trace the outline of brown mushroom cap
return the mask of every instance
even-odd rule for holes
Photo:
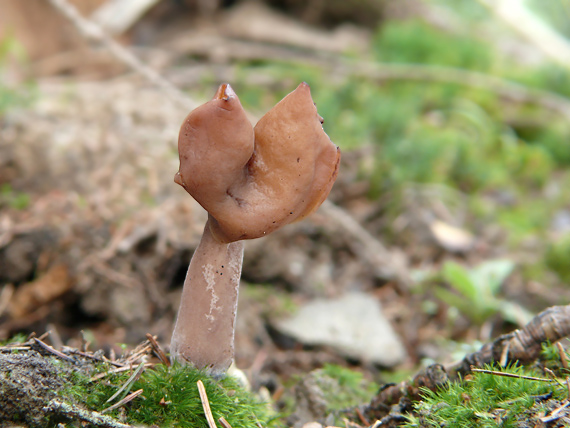
[[[209,223],[213,236],[222,243],[261,237],[284,225],[303,218],[314,212],[327,197],[337,176],[340,159],[340,149],[332,143],[322,127],[322,121],[311,98],[309,85],[302,83],[259,120],[253,130],[239,100],[229,85],[221,85],[213,99],[190,113],[181,127],[179,139],[180,168],[175,178],[209,213]]]

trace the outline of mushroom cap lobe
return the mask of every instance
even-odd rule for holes
[[[272,232],[282,226],[305,217],[315,211],[327,197],[337,176],[340,159],[340,149],[332,143],[322,127],[322,121],[312,100],[309,85],[302,83],[259,120],[256,126],[252,127],[239,100],[229,85],[221,85],[214,99],[192,111],[185,120],[180,130],[179,141],[180,168],[174,181],[183,186],[209,213],[209,223],[213,236],[221,242],[233,242],[237,240],[258,238]]]

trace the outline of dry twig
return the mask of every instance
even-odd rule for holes
[[[146,336],[152,346],[153,349],[155,353],[162,363],[168,367],[170,366],[170,362],[166,355],[158,343],[155,336],[154,336],[147,332]]]
[[[205,388],[202,381],[198,379],[197,385],[204,412],[210,428],[217,428],[214,418],[212,414],[209,402]]]
[[[560,342],[556,342],[556,345],[560,356],[561,362],[563,368],[568,369],[568,358],[567,356],[564,348]]]
[[[50,401],[48,405],[43,408],[44,411],[50,413],[54,413],[68,418],[77,419],[91,424],[98,427],[111,428],[134,428],[133,426],[121,423],[113,418],[97,412],[85,410],[75,405],[62,402],[56,399]]]
[[[90,381],[93,381],[101,379],[109,375],[119,373],[126,371],[131,370],[131,366],[123,366],[115,369],[109,370],[105,372],[97,374],[91,378],[90,377]],[[152,367],[156,364],[152,363],[145,363],[144,366],[145,368]]]
[[[105,413],[116,409],[131,401],[143,393],[143,389],[140,389],[128,395],[124,398],[115,404],[103,410],[101,413]]]
[[[91,353],[80,351],[78,349],[70,347],[64,346],[63,349],[66,352],[72,354],[76,354],[89,359],[95,360],[95,361],[108,363],[117,367],[122,368],[125,366],[124,364],[106,359],[103,358]]]
[[[151,352],[153,348],[151,343],[147,340],[138,345],[126,359],[125,358],[124,364],[131,364]]]
[[[60,358],[73,363],[74,359],[68,356],[48,345],[44,342],[38,338],[34,338],[35,343],[39,345],[45,350]]]
[[[29,346],[19,346],[7,345],[5,346],[1,346],[0,348],[0,352],[8,352],[10,353],[16,351],[27,351],[31,349]]]
[[[188,110],[196,108],[199,104],[186,95],[156,72],[141,61],[127,49],[122,46],[104,33],[102,29],[93,22],[85,18],[79,13],[75,7],[66,0],[48,0],[54,8],[55,8],[71,22],[72,22],[84,37],[103,46],[118,60],[146,78],[148,81],[164,90],[167,95],[173,100]]]
[[[136,380],[138,380],[145,368],[145,364],[141,363],[130,377],[106,402],[107,403],[111,402],[123,392],[128,392]]]
[[[560,413],[569,406],[570,406],[570,401],[566,400],[565,400],[562,405],[557,408],[557,409],[553,410],[549,416],[542,417],[540,418],[541,422],[546,423],[552,422],[558,419],[563,416]]]
[[[482,369],[476,368],[472,368],[471,371],[474,372],[489,374],[497,376],[516,378],[544,382],[556,382],[556,379],[552,379],[540,378],[531,376],[527,376],[513,373],[503,372],[492,370]]]
[[[232,59],[244,60],[269,59],[276,61],[285,61],[302,64],[307,64],[328,70],[333,69],[335,74],[339,76],[354,76],[382,83],[388,81],[414,81],[426,83],[432,83],[452,84],[492,92],[502,99],[522,104],[527,103],[536,105],[570,119],[570,100],[553,92],[529,87],[503,78],[479,72],[454,67],[418,64],[399,64],[377,63],[319,55],[313,52],[309,53],[298,52],[286,47],[243,41],[237,41],[219,37],[213,41],[207,38],[205,44],[201,45],[201,40],[189,48],[190,53],[205,53],[216,50],[216,47],[224,46],[228,56]]]
[[[543,344],[549,342],[553,343],[570,335],[570,305],[556,306],[547,309],[536,316],[524,327],[511,333],[500,336],[492,342],[485,345],[477,352],[467,355],[463,360],[445,367],[438,364],[432,365],[414,376],[412,380],[390,385],[386,385],[365,409],[364,414],[370,419],[379,419],[390,412],[391,407],[401,401],[414,401],[420,398],[420,388],[425,387],[433,390],[446,384],[451,379],[456,379],[459,375],[464,376],[473,370],[495,362],[499,362],[504,352],[504,348],[508,347],[506,364],[517,362],[523,364],[530,363],[539,357]]]
[[[226,419],[223,416],[218,419],[218,420],[221,425],[225,428],[232,428],[232,427]]]

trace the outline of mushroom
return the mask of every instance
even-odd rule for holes
[[[327,197],[337,176],[341,150],[332,143],[322,127],[323,120],[318,114],[307,83],[302,83],[259,120],[256,126],[252,127],[237,96],[229,84],[221,84],[212,100],[197,108],[188,115],[181,126],[178,145],[180,165],[174,181],[185,189],[209,214],[201,240],[193,255],[184,283],[179,310],[170,346],[171,358],[183,364],[189,363],[217,378],[223,377],[233,361],[234,349],[234,331],[244,246],[243,240],[262,237],[291,222],[302,219],[316,210]]]

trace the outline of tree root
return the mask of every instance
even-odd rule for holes
[[[411,410],[411,403],[420,399],[421,388],[427,388],[433,390],[470,373],[473,368],[479,368],[495,362],[504,367],[510,363],[528,364],[539,357],[543,344],[549,342],[554,343],[570,335],[570,305],[550,307],[533,318],[524,328],[498,337],[494,341],[483,346],[479,351],[469,354],[461,361],[445,366],[438,364],[431,365],[416,375],[410,380],[395,384],[386,384],[362,411],[369,420],[380,420],[388,416],[392,413],[397,414]]]

